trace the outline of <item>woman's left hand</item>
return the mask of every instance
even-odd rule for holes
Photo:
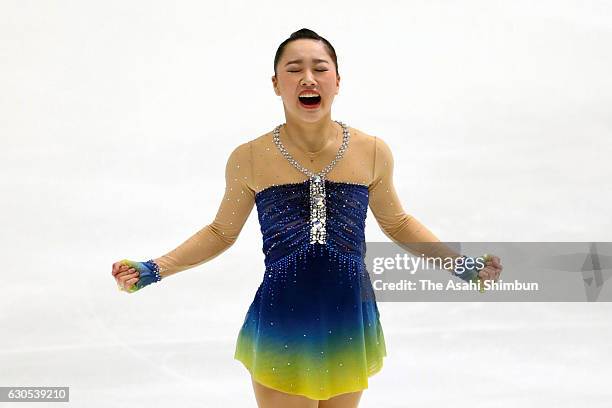
[[[486,258],[486,263],[484,268],[480,270],[478,276],[483,280],[490,280],[497,281],[502,270],[503,270],[503,266],[501,264],[500,258],[494,255],[488,255]]]

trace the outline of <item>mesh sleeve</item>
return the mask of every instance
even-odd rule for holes
[[[252,163],[251,142],[242,144],[232,151],[227,161],[225,171],[225,178],[226,184],[224,196],[213,221],[201,229],[176,248],[164,255],[154,260],[160,267],[160,275],[164,277],[197,266],[210,260],[219,255],[230,247],[236,240],[254,206],[255,191],[251,188],[252,182]]]
[[[460,255],[440,241],[432,232],[413,216],[405,212],[394,187],[393,176],[394,160],[390,147],[381,139],[375,136],[374,169],[374,176],[369,187],[370,207],[374,216],[385,235],[401,247],[416,255],[424,254],[431,257],[456,258]]]
[[[397,194],[393,181],[393,175],[394,161],[392,153],[388,145],[381,139],[376,136],[374,146],[374,176],[369,188],[370,208],[383,232],[393,241],[398,243],[421,242],[439,242],[439,239],[413,216],[405,212]]]

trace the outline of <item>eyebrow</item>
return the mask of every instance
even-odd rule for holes
[[[303,61],[303,59],[297,59],[289,61],[284,65],[286,66],[295,63],[302,63]],[[325,63],[329,63],[327,60],[323,59],[313,59],[314,64],[315,63],[319,63],[321,62]]]

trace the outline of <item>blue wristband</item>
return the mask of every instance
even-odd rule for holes
[[[454,275],[465,281],[470,282],[479,280],[478,274],[481,269],[476,266],[476,259],[463,255],[460,257],[464,260],[461,265],[456,265],[452,273]],[[473,266],[469,268],[465,266],[468,261]]]

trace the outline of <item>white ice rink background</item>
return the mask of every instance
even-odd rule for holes
[[[605,1],[446,1],[309,2],[11,1],[0,3],[0,176],[2,186],[0,242],[4,261],[0,283],[0,386],[69,386],[71,407],[256,407],[247,371],[233,356],[236,336],[264,272],[261,238],[255,207],[236,244],[215,259],[130,295],[116,290],[110,264],[123,258],[145,260],[168,252],[213,219],[223,194],[225,161],[234,147],[267,132],[284,120],[282,102],[272,91],[273,57],[279,43],[299,28],[311,28],[330,40],[338,53],[341,82],[331,117],[382,138],[391,146],[395,159],[395,184],[404,207],[444,241],[612,241],[610,165],[612,154],[612,7]],[[610,407],[611,307],[606,303],[412,303],[379,303],[388,352],[383,370],[371,378],[360,407]],[[366,232],[368,241],[387,241],[369,211]],[[47,406],[39,403],[0,404],[4,406]]]

